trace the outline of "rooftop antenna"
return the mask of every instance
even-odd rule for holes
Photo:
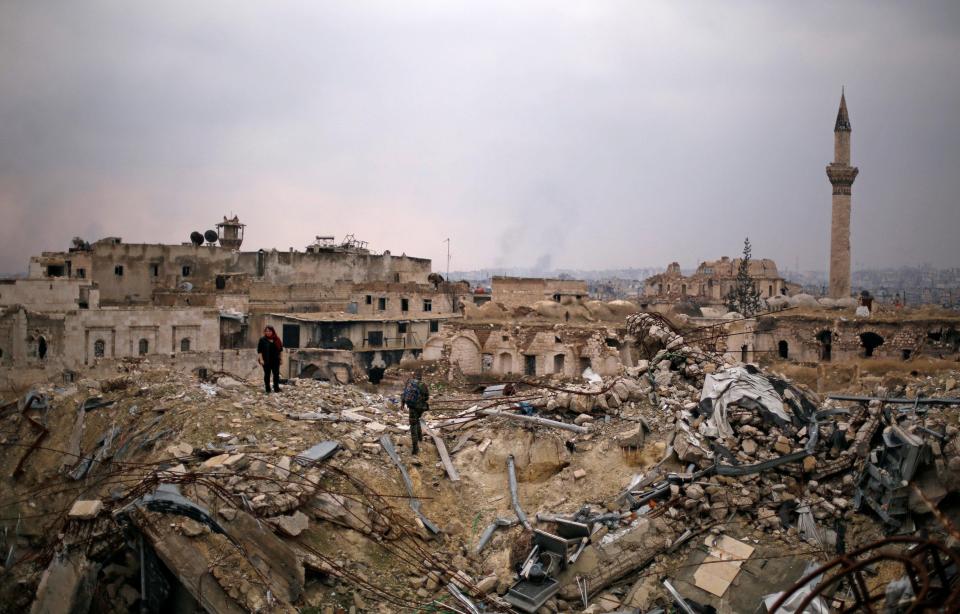
[[[447,258],[446,275],[446,279],[449,283],[450,279],[450,261],[451,257],[450,252],[450,239],[448,238],[443,241],[447,244]]]

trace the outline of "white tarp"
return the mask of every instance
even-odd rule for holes
[[[713,402],[713,412],[709,420],[704,423],[716,431],[720,437],[733,437],[733,431],[727,419],[727,409],[729,405],[735,405],[743,399],[749,399],[759,404],[772,413],[787,422],[791,419],[784,406],[783,400],[766,378],[760,375],[751,374],[743,367],[737,366],[706,375],[700,401],[710,398]]]

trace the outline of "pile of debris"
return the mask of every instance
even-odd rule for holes
[[[790,587],[824,560],[889,535],[925,531],[951,554],[957,543],[949,528],[960,486],[959,399],[817,395],[774,374],[725,360],[682,335],[663,319],[644,313],[627,319],[628,330],[645,359],[619,377],[605,380],[588,371],[580,384],[527,381],[488,387],[481,395],[461,382],[432,380],[432,409],[422,427],[432,444],[415,457],[407,445],[410,428],[394,389],[380,393],[312,380],[291,380],[280,394],[264,395],[256,386],[224,373],[199,381],[158,367],[100,382],[42,386],[0,409],[0,456],[3,571],[0,603],[47,612],[57,603],[75,611],[289,611],[305,607],[386,612],[424,607],[462,611],[655,611],[657,606],[751,608],[762,600],[811,595],[826,610],[857,599],[828,579]],[[945,391],[954,375],[890,384],[897,392]],[[940,580],[943,591],[956,585],[955,568]]]

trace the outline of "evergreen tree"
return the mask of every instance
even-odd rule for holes
[[[726,305],[730,310],[739,312],[745,317],[750,317],[762,310],[762,303],[759,290],[749,272],[749,266],[752,252],[749,238],[745,238],[743,252],[738,268],[735,284],[725,297]]]

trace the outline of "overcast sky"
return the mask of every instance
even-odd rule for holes
[[[445,269],[446,237],[452,239],[452,269],[536,265],[585,269],[682,264],[739,253],[745,234],[754,243],[754,257],[774,257],[783,268],[827,269],[831,192],[823,167],[832,159],[833,124],[844,84],[853,128],[853,163],[861,168],[853,190],[853,267],[911,265],[960,266],[960,2],[932,2],[537,2],[189,1],[139,2],[0,0],[0,273],[24,271],[30,254],[66,248],[71,237],[122,236],[126,242],[181,242],[233,212],[248,224],[244,249],[304,247],[317,235],[354,233],[376,249],[434,258],[435,270]]]

